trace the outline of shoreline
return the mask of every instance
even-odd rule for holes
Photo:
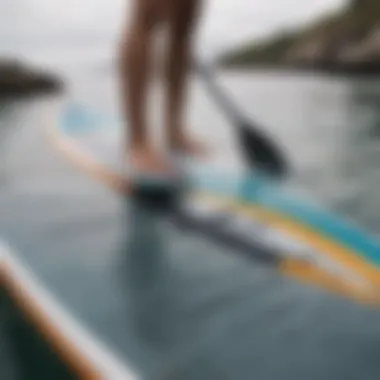
[[[63,80],[56,75],[50,72],[45,72],[37,67],[22,60],[11,58],[0,58],[0,99],[9,98],[16,98],[28,96],[51,94],[55,94],[62,91],[63,87]]]
[[[288,73],[297,74],[324,75],[338,77],[345,77],[354,79],[359,77],[373,79],[380,78],[380,67],[377,67],[370,70],[364,70],[357,68],[348,68],[344,69],[332,67],[302,66],[274,64],[239,64],[227,65],[219,64],[218,69],[227,72],[235,71],[236,72],[258,72],[275,73]]]

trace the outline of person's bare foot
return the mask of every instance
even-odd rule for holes
[[[174,174],[174,170],[172,166],[165,158],[163,154],[162,154],[152,147],[147,144],[141,144],[130,148],[130,153],[129,151],[131,165],[135,173],[140,174],[154,174],[169,175]]]
[[[191,137],[187,135],[183,135],[178,137],[170,139],[170,149],[176,152],[195,157],[202,157],[207,156],[209,152],[209,148],[204,142]]]

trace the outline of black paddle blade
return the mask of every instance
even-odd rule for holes
[[[279,148],[267,137],[259,131],[258,127],[254,127],[248,122],[239,122],[239,139],[243,154],[245,159],[252,169],[254,168],[273,177],[280,178],[285,177],[289,170],[286,161]]]

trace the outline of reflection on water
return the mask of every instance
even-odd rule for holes
[[[161,351],[167,346],[168,333],[169,329],[167,316],[168,298],[165,293],[171,272],[168,261],[165,255],[165,244],[166,230],[165,219],[160,211],[142,203],[134,202],[126,206],[126,225],[130,230],[128,239],[122,246],[124,251],[121,256],[124,260],[123,267],[126,273],[123,277],[127,280],[126,286],[130,295],[134,327],[145,341],[148,347]]]
[[[345,213],[353,217],[363,225],[377,232],[380,232],[380,198],[379,194],[380,182],[380,169],[378,163],[380,159],[380,86],[377,82],[371,83],[367,82],[363,83],[354,82],[351,87],[348,98],[350,102],[347,107],[348,121],[347,130],[346,147],[348,154],[346,162],[345,171],[350,182],[355,190],[351,196],[340,205],[340,209]]]
[[[25,104],[21,102],[13,101],[0,101],[0,148],[1,150],[5,149],[8,142],[8,140],[17,128],[18,122],[22,116],[26,112],[25,108]]]

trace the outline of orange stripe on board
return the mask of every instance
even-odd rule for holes
[[[63,153],[72,163],[89,173],[95,178],[115,190],[122,193],[127,193],[130,191],[131,187],[130,183],[125,179],[111,171],[107,167],[96,160],[92,155],[88,154],[81,149],[75,141],[75,140],[63,135],[57,128],[48,127],[48,135],[51,141],[57,149]]]
[[[280,271],[286,275],[308,284],[317,284],[323,287],[324,289],[332,291],[337,294],[348,296],[357,300],[358,301],[369,305],[376,306],[380,304],[380,293],[375,287],[367,287],[363,288],[348,282],[342,281],[338,278],[316,267],[309,263],[293,260],[284,260],[280,266]]]
[[[355,252],[343,246],[324,235],[286,216],[264,208],[260,206],[234,201],[229,198],[225,198],[224,202],[228,202],[233,209],[248,217],[265,222],[285,232],[329,258],[355,273],[360,275],[376,287],[380,287],[380,271],[364,260]],[[202,194],[201,197],[210,198],[211,200],[220,198],[220,202],[223,202],[224,197],[220,196],[215,197],[209,194]]]

